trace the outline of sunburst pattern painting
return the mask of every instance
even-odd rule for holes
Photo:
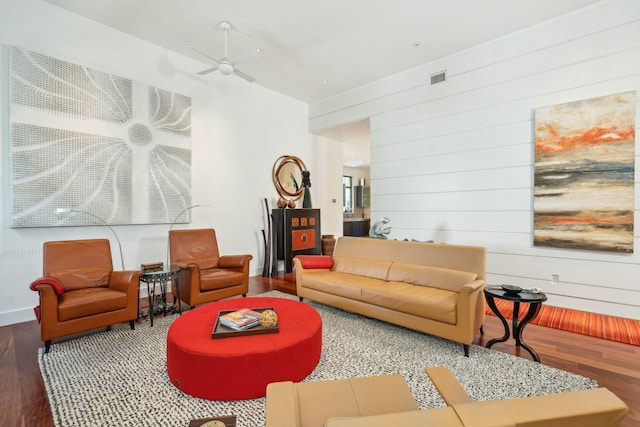
[[[534,195],[534,245],[552,247],[600,251],[633,252],[634,232],[634,181],[636,92],[634,91],[535,109],[535,172]]]
[[[12,227],[36,227],[96,224],[94,215],[109,224],[171,223],[178,214],[191,205],[191,98],[111,74],[15,47],[10,47],[10,178]],[[180,218],[181,222],[190,221],[188,212]]]

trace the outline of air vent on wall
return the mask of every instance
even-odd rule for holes
[[[430,76],[430,84],[433,85],[444,82],[446,79],[446,71],[441,71]]]

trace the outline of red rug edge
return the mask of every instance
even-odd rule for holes
[[[640,321],[636,320],[552,306],[543,305],[538,316],[530,323],[538,325],[580,334],[633,345],[640,346]],[[511,319],[513,314],[513,302],[495,299],[496,305],[505,318]],[[523,318],[528,309],[528,304],[522,302],[519,318]],[[496,316],[487,305],[486,314]]]

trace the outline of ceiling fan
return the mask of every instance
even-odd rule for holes
[[[246,54],[234,59],[228,59],[228,33],[231,28],[231,23],[223,21],[218,24],[224,33],[224,44],[225,50],[223,58],[219,59],[211,55],[195,46],[189,46],[190,48],[204,56],[216,62],[217,65],[199,72],[196,74],[205,75],[219,70],[223,75],[229,75],[234,74],[251,83],[255,81],[255,78],[236,68],[235,64],[252,57],[258,57],[255,53]]]

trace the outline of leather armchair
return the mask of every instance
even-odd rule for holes
[[[186,230],[172,230],[169,234],[170,257],[172,270],[178,269],[178,283],[181,300],[185,302],[191,307],[201,304],[238,295],[246,296],[248,291],[249,275],[249,267],[252,256],[248,254],[220,256],[217,241],[215,229],[188,229]],[[177,295],[174,291],[174,300]]]
[[[49,352],[52,339],[129,321],[132,330],[138,315],[138,294],[140,271],[113,271],[110,244],[108,239],[78,240],[45,242],[43,248],[43,276],[31,283],[30,289],[39,292],[40,305],[34,309],[41,326],[41,338],[45,343],[45,353]]]

